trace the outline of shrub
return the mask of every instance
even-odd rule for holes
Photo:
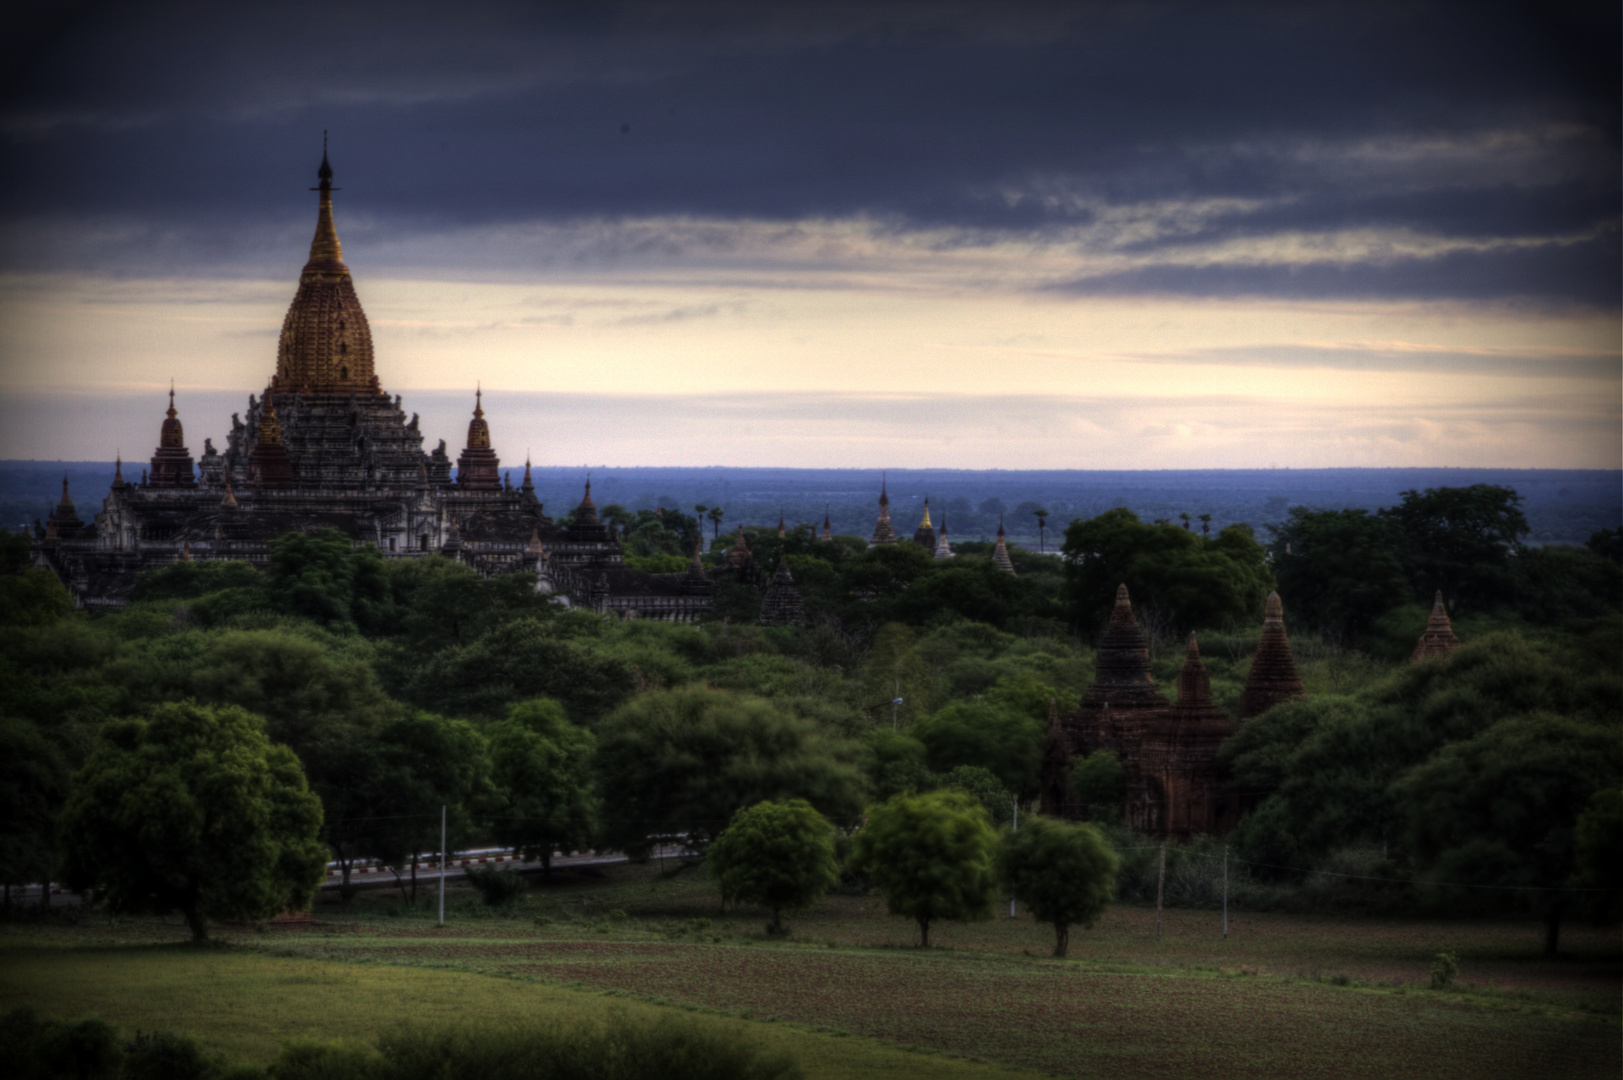
[[[1458,963],[1456,954],[1449,952],[1441,952],[1436,954],[1434,964],[1431,971],[1431,988],[1435,990],[1446,990],[1451,988],[1458,973]]]
[[[516,872],[493,867],[467,868],[464,875],[480,894],[485,905],[491,907],[508,907],[514,904],[525,889],[524,879]]]
[[[223,1061],[205,1052],[193,1037],[170,1031],[157,1031],[149,1033],[138,1033],[126,1047],[126,1058],[122,1074],[123,1080],[212,1080],[224,1071]]]
[[[274,1080],[335,1080],[339,1077],[369,1080],[559,1080],[587,1077],[604,1080],[798,1080],[804,1074],[788,1055],[766,1053],[732,1025],[697,1023],[686,1018],[666,1017],[651,1023],[612,1011],[605,1020],[499,1029],[472,1027],[448,1029],[398,1028],[377,1040],[379,1058],[340,1044],[288,1043],[269,1071]]]

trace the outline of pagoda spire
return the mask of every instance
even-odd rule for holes
[[[534,486],[531,473],[531,463],[529,455],[527,454],[520,490],[525,494],[533,495],[534,491]]]
[[[492,448],[489,426],[482,408],[482,385],[476,382],[476,404],[469,425],[466,447],[458,458],[457,485],[461,488],[484,490],[502,490],[502,484],[499,459]]]
[[[1422,634],[1411,657],[1411,665],[1432,659],[1449,657],[1460,641],[1452,629],[1442,591],[1438,590],[1435,595],[1434,604],[1425,630]]]
[[[341,246],[334,223],[331,196],[334,189],[332,183],[333,172],[328,159],[328,132],[323,132],[323,156],[318,171],[319,186],[311,190],[319,191],[318,223],[312,242],[309,261],[305,269],[307,275],[313,270],[348,274],[342,258]]]
[[[951,549],[948,537],[947,519],[943,513],[943,519],[936,546],[935,546],[933,558],[937,560],[944,560],[954,558],[955,554]]]
[[[1265,603],[1265,617],[1258,647],[1252,659],[1239,703],[1238,714],[1242,720],[1261,714],[1274,705],[1293,698],[1304,696],[1305,690],[1291,652],[1284,624],[1282,602],[1277,592],[1270,592]]]
[[[890,519],[888,494],[885,476],[882,472],[882,488],[879,500],[879,513],[875,529],[869,541],[869,547],[894,544],[899,542]]]
[[[825,503],[825,520],[823,524],[823,529],[820,538],[821,541],[832,541],[833,537],[831,522],[828,505]]]
[[[1007,548],[1006,537],[1002,513],[1000,511],[1000,517],[995,548],[993,554],[993,563],[1001,571],[1014,575],[1016,572]]]

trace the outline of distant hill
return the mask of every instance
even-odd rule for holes
[[[1237,521],[1251,524],[1266,542],[1268,524],[1283,521],[1290,506],[1374,509],[1395,504],[1404,490],[1489,484],[1510,486],[1522,494],[1534,544],[1583,543],[1595,530],[1623,526],[1623,472],[1607,470],[1415,469],[1324,469],[1112,471],[892,470],[886,476],[897,531],[909,536],[918,522],[926,494],[938,529],[944,516],[955,539],[992,539],[1001,507],[1012,540],[1035,549],[1039,540],[1033,508],[1049,509],[1047,546],[1058,547],[1065,523],[1124,505],[1146,520],[1210,514],[1212,531]],[[753,468],[626,468],[602,468],[591,472],[594,500],[600,509],[616,504],[632,509],[662,505],[692,514],[695,504],[724,507],[723,527],[776,524],[781,511],[789,523],[821,524],[826,506],[837,532],[866,536],[872,531],[881,476],[868,470]],[[82,518],[98,511],[112,479],[113,463],[0,460],[0,525],[11,527],[45,516],[59,497],[64,473]],[[583,469],[535,467],[531,473],[549,514],[565,513],[580,501],[586,473]],[[126,479],[139,479],[141,465],[126,463]],[[516,484],[523,470],[509,470]]]

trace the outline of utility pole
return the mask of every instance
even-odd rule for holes
[[[1165,865],[1165,842],[1163,841],[1160,846],[1159,865],[1157,891],[1157,904],[1156,935],[1157,940],[1161,939]]]
[[[1011,828],[1011,832],[1017,830],[1018,826],[1018,796],[1013,797],[1013,822]],[[1010,919],[1014,918],[1016,913],[1016,900],[1011,893],[1010,906]]]
[[[1223,935],[1226,940],[1228,936],[1228,846],[1225,842],[1224,851],[1223,876]]]
[[[443,927],[444,923],[446,858],[447,818],[446,806],[442,804],[442,836],[440,860],[439,901],[438,926]]]

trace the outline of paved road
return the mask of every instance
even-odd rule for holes
[[[541,861],[525,861],[493,850],[461,854],[447,863],[444,874],[453,881],[461,877],[466,868],[484,866],[523,871],[541,871]],[[553,869],[623,863],[629,861],[624,854],[613,852],[553,856]],[[387,867],[369,866],[352,870],[351,885],[357,888],[398,887],[398,882],[393,871]],[[11,891],[12,904],[20,905],[39,903],[41,886],[13,887]],[[53,885],[50,900],[52,906],[79,905],[82,897]],[[417,872],[418,883],[437,882],[440,876],[439,864],[420,863]],[[336,867],[329,867],[329,872],[319,888],[328,889],[340,887],[343,879]],[[681,849],[673,847],[654,855],[674,857],[681,853]],[[410,871],[401,871],[400,880],[409,880]]]

